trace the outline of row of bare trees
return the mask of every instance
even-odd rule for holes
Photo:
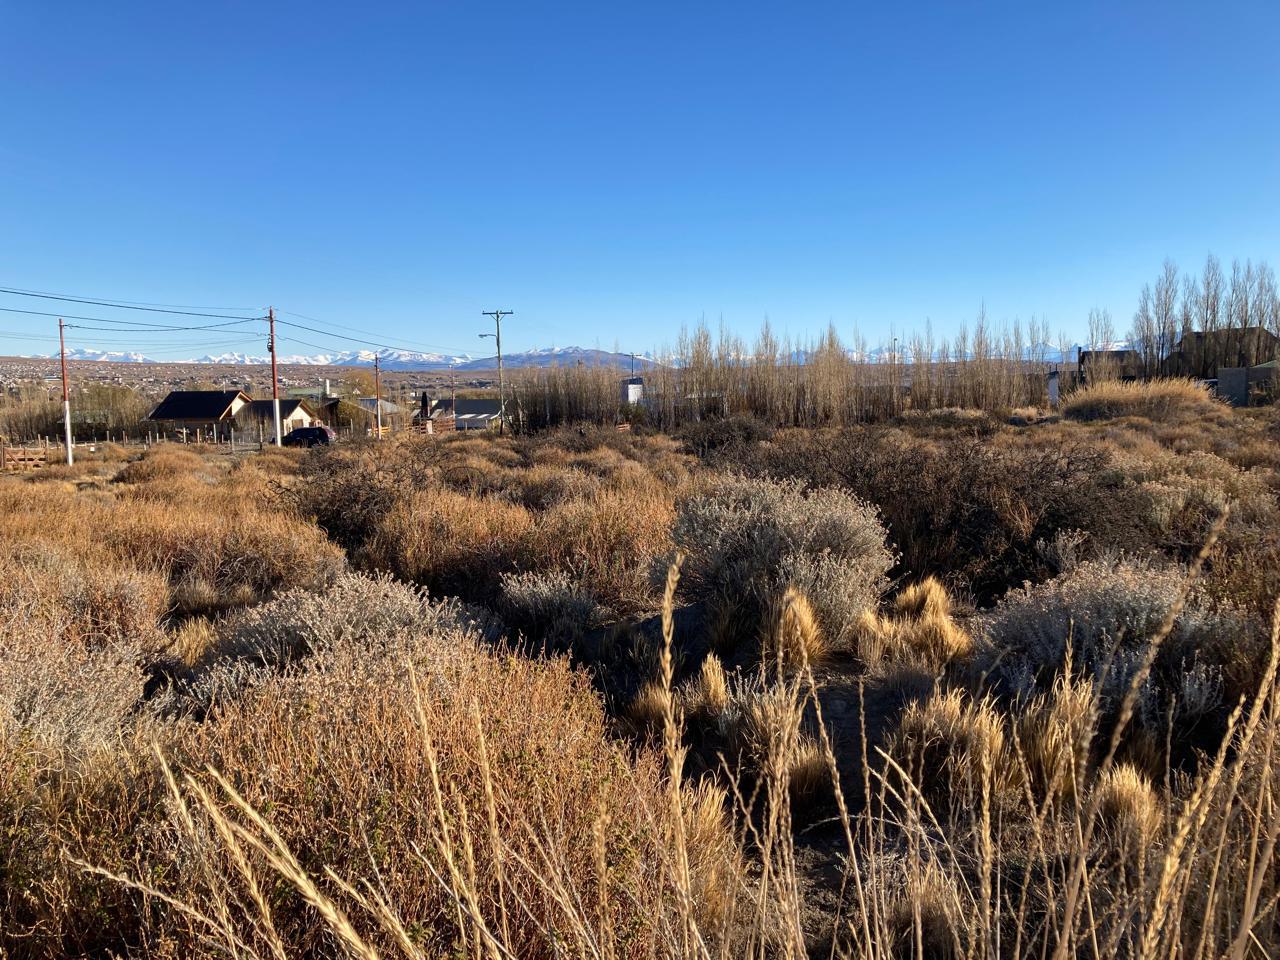
[[[645,403],[637,407],[625,401],[616,368],[579,366],[520,371],[513,382],[518,417],[533,429],[568,422],[618,422],[642,416],[664,429],[711,416],[749,415],[780,425],[814,426],[839,425],[882,419],[905,411],[949,407],[1001,410],[1046,404],[1048,373],[1070,349],[1064,341],[1052,342],[1047,325],[1034,321],[1027,325],[1018,322],[996,330],[981,312],[972,330],[965,328],[952,339],[936,339],[930,330],[873,347],[858,334],[847,344],[831,326],[813,343],[778,338],[766,322],[752,345],[723,328],[715,336],[705,324],[682,334],[674,353],[643,371]]]
[[[71,397],[73,430],[76,440],[136,439],[146,434],[144,418],[155,403],[127,386],[105,383],[89,383],[72,387]],[[0,441],[24,442],[46,437],[56,439],[62,437],[62,408],[60,387],[55,389],[45,382],[37,381],[19,384],[0,394]]]
[[[517,415],[531,429],[568,422],[619,422],[643,416],[665,429],[708,416],[749,415],[782,425],[836,425],[882,419],[903,411],[954,407],[994,411],[1047,404],[1049,373],[1059,370],[1064,388],[1074,380],[1076,351],[1066,336],[1053,337],[1045,323],[1034,321],[994,329],[983,311],[971,330],[964,328],[951,340],[935,340],[931,330],[871,346],[859,332],[845,343],[832,326],[815,341],[779,340],[766,322],[752,345],[722,328],[715,336],[704,323],[682,335],[674,351],[644,370],[645,404],[635,408],[623,397],[616,368],[579,366],[517,372],[514,385]],[[1183,274],[1168,260],[1156,282],[1143,287],[1127,340],[1120,339],[1108,310],[1091,310],[1085,349],[1093,352],[1089,379],[1129,376],[1215,376],[1219,366],[1248,366],[1274,359],[1280,331],[1280,303],[1274,271],[1264,262],[1234,261],[1228,274],[1212,254],[1199,275]]]
[[[1167,259],[1154,283],[1143,286],[1129,336],[1145,377],[1165,374],[1212,378],[1220,367],[1250,366],[1274,359],[1276,338],[1280,338],[1280,299],[1274,271],[1264,262],[1234,260],[1228,276],[1217,258],[1210,253],[1200,274],[1181,273],[1175,263]]]

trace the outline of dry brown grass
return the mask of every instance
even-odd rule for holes
[[[782,672],[801,669],[807,665],[818,666],[826,659],[830,651],[813,609],[805,595],[793,587],[789,587],[774,604],[774,609],[769,618],[760,643],[762,664]]]
[[[365,546],[352,558],[367,569],[386,570],[444,593],[471,593],[496,590],[501,573],[515,569],[523,542],[534,520],[525,508],[491,497],[475,498],[451,490],[429,488],[409,491],[395,501],[394,505],[375,521]]]
[[[174,590],[202,579],[223,592],[234,582],[250,584],[256,597],[283,583],[307,582],[340,564],[339,554],[312,526],[298,518],[291,506],[260,473],[251,470],[227,472],[190,452],[163,447],[124,468],[158,463],[155,474],[104,489],[77,491],[51,486],[0,485],[0,498],[14,520],[0,535],[15,542],[60,543],[83,555],[97,554],[118,562],[165,572]]]
[[[1122,763],[1113,767],[1104,774],[1094,788],[1097,792],[1098,814],[1101,824],[1117,835],[1122,844],[1134,851],[1146,848],[1162,825],[1164,817],[1164,806],[1148,778],[1132,765]]]
[[[975,699],[958,690],[937,693],[924,701],[907,705],[900,718],[888,752],[902,759],[913,778],[939,815],[960,808],[974,808],[983,796],[1002,803],[1016,803],[1021,795],[1019,768],[1007,734],[1005,720],[989,701]]]
[[[723,713],[729,703],[730,695],[728,679],[721,661],[714,654],[710,654],[702,662],[696,680],[686,695],[685,708],[690,715],[718,716]]]
[[[1029,770],[1033,786],[1040,797],[1069,800],[1074,798],[1087,774],[1087,765],[1099,706],[1092,682],[1073,679],[1067,671],[1056,682],[1052,690],[1020,708],[1017,724],[1018,744]]]
[[[1176,422],[1214,414],[1222,411],[1222,405],[1211,397],[1206,389],[1189,380],[1163,379],[1147,381],[1105,381],[1073,391],[1063,402],[1062,415],[1069,419],[1085,421],[1113,419],[1124,417],[1142,417],[1153,421]]]
[[[724,793],[708,785],[680,790],[680,830],[673,826],[657,757],[609,742],[600,701],[564,661],[535,661],[487,651],[449,609],[433,610],[404,587],[387,587],[388,616],[368,606],[370,631],[346,610],[333,611],[349,628],[333,630],[310,596],[280,598],[266,620],[311,634],[312,657],[297,670],[260,677],[199,722],[152,720],[133,712],[142,684],[139,676],[98,728],[79,730],[78,739],[42,740],[39,754],[23,730],[54,736],[52,709],[26,718],[0,711],[0,807],[7,878],[30,877],[29,899],[6,881],[2,944],[29,957],[126,950],[129,954],[230,952],[253,957],[323,953],[334,935],[359,956],[438,954],[462,945],[502,944],[502,950],[523,957],[591,954],[592,945],[607,941],[616,956],[650,956],[663,950],[672,923],[688,922],[717,939],[733,917],[745,879]],[[688,886],[679,885],[670,847],[678,836],[688,867]],[[168,760],[166,772],[150,748],[157,738]],[[417,603],[421,620],[403,619]]]
[[[852,632],[854,650],[865,665],[874,672],[883,672],[888,669],[910,668],[934,675],[951,664],[968,658],[974,649],[974,642],[968,631],[959,625],[952,616],[952,601],[944,586],[934,578],[929,577],[917,584],[909,587],[896,597],[889,614],[881,615],[872,610],[863,611]]]
[[[566,501],[542,513],[530,527],[522,547],[524,563],[529,567],[559,569],[570,574],[604,605],[621,612],[652,608],[653,594],[650,571],[656,558],[668,555],[672,547],[670,530],[674,514],[673,498],[670,493],[653,482],[647,489],[630,491],[600,491],[587,498]]]

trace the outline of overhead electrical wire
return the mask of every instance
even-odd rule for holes
[[[98,332],[153,334],[220,330],[229,333],[249,333],[241,324],[266,321],[266,316],[243,316],[210,312],[214,310],[250,310],[255,308],[223,307],[198,308],[190,305],[165,304],[98,297],[79,296],[20,288],[0,286],[0,294],[95,305],[111,309],[134,310],[180,316],[204,317],[228,321],[218,324],[184,325],[154,323],[96,316],[72,315],[0,306],[2,312],[79,321],[83,323],[65,324],[70,328]],[[282,326],[307,331],[324,337],[375,348],[412,352],[446,352],[468,354],[464,349],[433,344],[401,345],[335,332],[337,328],[364,334],[362,329],[293,312],[280,310],[284,314],[336,329],[329,330],[277,318],[276,323]],[[287,336],[289,340],[327,353],[340,354],[342,350]],[[143,346],[154,341],[126,341],[98,337],[94,342],[128,344]],[[16,333],[8,335],[17,338],[48,340],[57,338]]]
[[[154,306],[143,306],[136,302],[116,301],[67,296],[63,295],[30,291],[18,288],[0,287],[0,293],[68,302],[81,303],[115,308],[177,315],[206,317],[233,320],[255,320],[263,318],[256,316],[252,317],[166,308]]]
[[[134,300],[78,294],[56,293],[51,291],[9,287],[5,289],[27,294],[40,294],[48,296],[80,297],[120,305],[159,307],[168,307],[178,309],[203,310],[225,310],[248,311],[256,310],[261,308],[245,306],[175,304]]]
[[[230,328],[249,321],[239,320],[216,324],[182,326],[152,323],[141,321],[130,321],[113,318],[94,317],[27,310],[8,307],[0,307],[0,311],[20,314],[121,325],[120,329],[125,331],[136,328],[141,332],[147,332],[153,330],[186,331]]]
[[[323,336],[360,344],[394,350],[403,350],[409,352],[421,352],[405,346],[369,340],[340,334],[288,321],[277,319],[275,324],[309,331]]]
[[[31,334],[12,331],[0,331],[0,336],[15,339],[27,339],[53,341],[57,341],[58,337],[50,335]]]
[[[246,333],[250,332],[239,326],[240,322],[230,323],[181,327],[175,326],[158,326],[132,327],[91,325],[82,323],[72,324],[66,324],[67,327],[77,329],[135,333],[141,335],[157,333],[202,331],[220,331],[226,333]]]
[[[290,311],[284,310],[277,310],[277,314],[283,314],[327,326],[359,333],[367,332],[361,328],[324,320]],[[438,344],[429,344],[417,341],[415,345],[411,345],[400,347],[391,347],[391,349],[403,349],[418,352],[423,350],[430,351],[446,351],[463,353],[467,352],[459,348],[446,346]],[[325,335],[339,337],[339,339],[355,339],[353,338],[345,338],[333,332],[312,330]],[[288,321],[277,319],[277,323],[290,323]],[[301,328],[308,329],[298,324],[290,324]]]

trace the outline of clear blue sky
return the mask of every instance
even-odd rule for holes
[[[660,347],[701,317],[753,334],[766,314],[781,333],[814,335],[829,322],[876,340],[931,323],[949,334],[985,305],[993,321],[1046,317],[1054,328],[1082,333],[1089,306],[1105,306],[1127,327],[1138,290],[1167,256],[1198,269],[1206,253],[1280,261],[1280,2],[819,4],[166,2],[0,0],[0,285],[170,303],[277,307],[357,326],[390,339],[484,353],[482,309],[514,308],[503,346]],[[49,333],[44,319],[1,314],[0,330]],[[0,352],[48,352],[47,343],[5,340]]]

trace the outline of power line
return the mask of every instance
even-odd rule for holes
[[[56,336],[23,333],[12,331],[0,331],[0,337],[25,340],[29,339],[34,340],[57,340]]]
[[[366,332],[363,328],[327,321],[290,311],[279,310],[280,313],[339,329],[362,333]],[[416,346],[395,347],[391,349],[406,349],[436,351],[467,352],[460,348],[436,344],[430,344],[415,341]],[[328,331],[312,331],[331,336],[337,336],[341,339],[349,339]],[[278,320],[279,324],[287,321]],[[300,327],[302,325],[292,324]]]
[[[393,350],[404,350],[410,352],[417,352],[408,347],[363,339],[339,334],[300,324],[290,321],[276,320],[277,324],[304,330],[324,336],[346,341]]]
[[[0,311],[11,313],[54,318],[79,320],[120,325],[122,330],[137,328],[142,332],[167,330],[182,331],[229,328],[241,323],[254,321],[238,320],[225,323],[206,325],[182,326],[123,320],[115,318],[105,318],[27,310],[16,308],[0,307]]]
[[[67,325],[78,329],[133,333],[141,335],[175,332],[210,331],[220,331],[232,333],[248,333],[249,331],[240,327],[242,320],[220,324],[185,326],[146,325],[142,326],[98,326],[86,324],[71,324]]]
[[[99,300],[113,304],[158,307],[168,307],[180,309],[203,310],[229,310],[250,311],[258,308],[246,306],[222,306],[175,304],[144,301],[127,300],[118,298],[92,297],[88,299]],[[8,289],[26,294],[41,294],[49,296],[70,296],[83,297],[86,295],[72,294],[57,294],[51,291],[35,290],[24,288],[8,288]]]
[[[116,301],[67,296],[56,294],[29,291],[16,288],[0,287],[0,293],[44,299],[104,306],[110,308],[178,315],[206,317],[233,320],[257,320],[262,318],[164,308],[153,306],[144,306],[134,302]]]

